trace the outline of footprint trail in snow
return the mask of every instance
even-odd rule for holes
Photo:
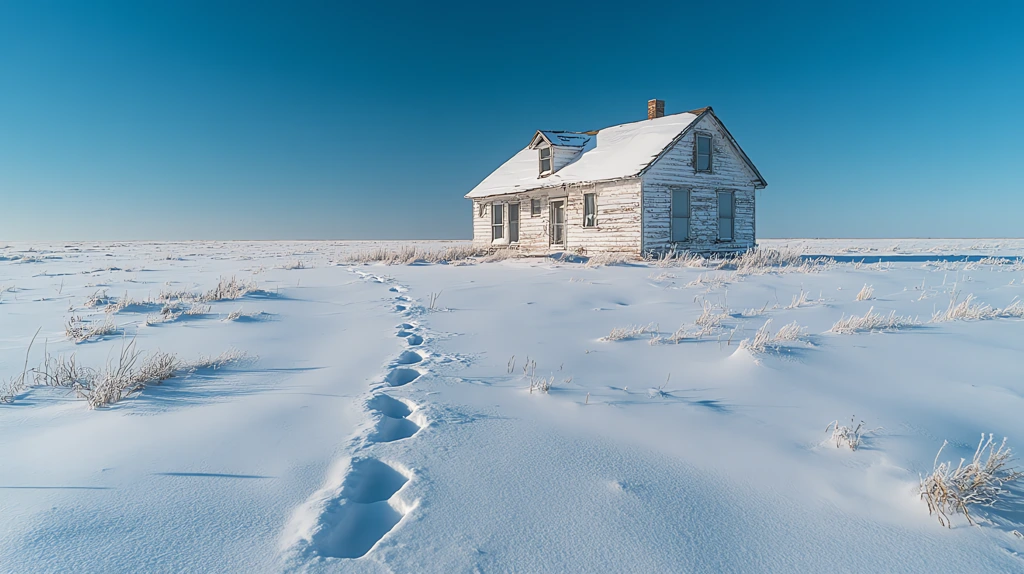
[[[414,474],[397,463],[355,454],[335,472],[332,479],[297,511],[290,526],[294,538],[286,552],[298,556],[300,561],[316,558],[358,559],[366,555],[400,523],[403,517],[415,509],[416,502],[403,497],[403,488],[414,478]],[[369,450],[373,445],[411,439],[429,423],[416,403],[388,395],[383,389],[403,387],[416,381],[423,373],[421,365],[429,356],[416,324],[404,322],[397,326],[397,336],[406,340],[407,348],[392,360],[382,382],[375,385],[365,403],[367,412],[376,419],[372,429],[365,434],[363,443],[353,451]],[[393,285],[388,290],[394,294],[394,310],[408,319],[423,312],[410,297],[402,294],[409,290],[405,286]],[[355,271],[364,280],[380,283],[389,283],[390,279],[367,273]]]

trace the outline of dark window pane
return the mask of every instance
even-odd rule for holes
[[[549,158],[550,156],[550,148],[541,148],[540,151],[540,158],[542,159]]]
[[[719,238],[722,240],[733,240],[733,219],[719,219]]]
[[[508,205],[509,211],[509,242],[519,242],[519,235],[520,203],[513,203]]]
[[[697,153],[710,155],[711,149],[711,138],[704,136],[697,136]]]
[[[500,225],[503,221],[503,204],[494,204],[492,207],[492,224]]]
[[[672,194],[672,217],[689,217],[690,208],[689,205],[689,190],[675,190]]]
[[[541,216],[541,201],[538,199],[531,199],[531,216]]]
[[[697,171],[710,171],[710,156],[706,155],[698,154],[697,159]]]
[[[687,240],[689,235],[688,230],[689,218],[673,218],[671,227],[672,233],[671,241],[676,242]]]
[[[551,160],[549,159],[542,159],[540,163],[541,167],[540,168],[541,172],[546,172],[551,170]]]
[[[718,193],[718,202],[719,218],[733,218],[733,193]]]

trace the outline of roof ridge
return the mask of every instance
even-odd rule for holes
[[[596,135],[598,132],[612,128],[639,123],[652,120],[652,118],[644,118],[645,119],[611,125],[595,130],[584,132],[589,135]],[[711,110],[711,106],[705,107],[694,110],[672,113],[674,114],[666,114],[658,118],[653,118],[654,119],[660,119],[673,116],[687,114],[698,115],[706,110]]]

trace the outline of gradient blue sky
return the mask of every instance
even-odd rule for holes
[[[758,198],[758,227],[761,237],[1024,237],[1024,3],[870,2],[767,3],[763,2],[424,2],[0,1],[0,239],[463,238],[471,236],[468,190],[530,140],[535,129],[587,130],[645,118],[648,98],[664,98],[668,114],[711,104],[770,183]]]

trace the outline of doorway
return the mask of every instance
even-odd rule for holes
[[[560,200],[551,200],[549,203],[550,241],[551,245],[564,247],[565,243],[565,199]]]

